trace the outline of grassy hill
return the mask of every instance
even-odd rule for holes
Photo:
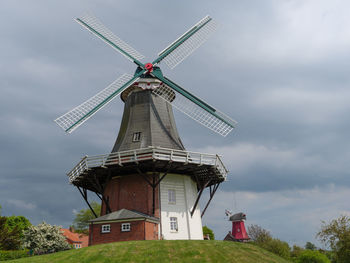
[[[120,242],[94,246],[75,250],[76,249],[52,254],[20,259],[6,262],[31,262],[35,263],[70,262],[94,263],[103,262],[233,262],[246,263],[269,262],[267,263],[279,262],[284,263],[289,262],[273,254],[254,245],[234,242],[214,241],[132,241],[128,242]]]

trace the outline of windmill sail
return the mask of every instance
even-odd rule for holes
[[[185,33],[172,43],[166,48],[158,54],[159,57],[152,64],[156,64],[163,60],[168,66],[172,69],[181,62],[187,57],[191,54],[207,40],[217,27],[217,24],[208,15],[192,27]]]
[[[170,80],[165,77],[157,76],[164,84],[152,92],[165,100],[177,109],[196,121],[217,133],[225,137],[229,133],[233,130],[237,122],[233,120],[229,117],[223,113],[217,110],[213,107],[209,105],[202,100],[188,92]]]
[[[127,74],[125,74],[116,80],[106,88],[75,108],[63,115],[59,117],[54,121],[67,132],[70,133],[91,117],[100,109],[106,105],[115,97],[127,88],[137,80],[141,74],[134,76]]]
[[[128,44],[122,40],[100,22],[97,18],[89,14],[87,14],[75,20],[90,31],[119,52],[126,57],[126,58],[139,65],[144,65],[139,61],[145,57]]]

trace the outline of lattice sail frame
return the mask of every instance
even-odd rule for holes
[[[55,122],[67,132],[70,133],[95,114],[99,110],[128,87],[147,71],[144,64],[140,60],[145,57],[114,34],[95,17],[89,13],[76,20],[77,22],[111,46],[127,58],[138,65],[143,70],[133,76],[125,74],[103,90],[85,102],[55,120]],[[163,86],[153,92],[158,95],[179,110],[204,126],[223,136],[231,132],[237,122],[227,116],[175,84],[170,81],[166,81],[161,73],[155,77],[171,86]],[[159,53],[159,56],[152,64],[156,65],[163,60],[172,69],[192,53],[207,40],[217,27],[217,24],[208,16],[206,16],[184,34]]]
[[[77,22],[94,34],[111,46],[123,55],[128,59],[133,62],[136,60],[140,60],[145,57],[124,41],[118,37],[110,30],[99,21],[94,15],[90,14],[86,14],[76,19]]]
[[[83,103],[61,116],[54,120],[56,123],[67,132],[70,133],[73,131],[95,114],[97,111],[109,103],[114,97],[118,95],[124,90],[130,86],[128,85],[121,89],[122,87],[133,79],[135,80],[139,79],[129,74],[124,74],[116,80],[106,88],[101,91]]]
[[[167,85],[163,84],[158,88],[153,90],[152,92],[163,99],[177,109],[199,123],[224,137],[231,132],[237,123],[229,117],[223,113],[217,110],[214,111],[218,116],[225,120],[224,121],[205,110],[175,90],[170,88]]]
[[[217,28],[218,24],[208,16],[206,16],[200,21],[162,51],[157,55],[160,57],[166,55],[160,60],[163,61],[172,69],[174,68],[204,43]],[[192,32],[196,32],[194,34],[182,42],[181,43],[181,39],[186,37],[188,35]],[[166,53],[170,51],[173,47],[175,47],[169,54],[165,55]],[[179,45],[176,47],[174,46]]]

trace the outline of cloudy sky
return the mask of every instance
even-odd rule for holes
[[[350,19],[348,15],[350,4],[346,0],[222,1],[218,4],[213,1],[88,1],[1,0],[0,12],[0,200],[3,215],[25,215],[34,225],[42,221],[67,227],[72,223],[75,211],[86,207],[78,191],[68,184],[66,174],[83,156],[107,153],[111,150],[119,128],[123,107],[122,102],[117,98],[71,135],[65,134],[52,120],[94,95],[124,73],[133,73],[135,66],[72,20],[86,12],[93,12],[104,24],[146,56],[145,62],[153,60],[158,52],[208,13],[221,25],[213,37],[174,70],[162,67],[164,74],[238,121],[237,129],[224,138],[206,129],[179,113],[175,113],[179,131],[187,150],[221,154],[229,172],[228,181],[222,184],[202,221],[213,229],[218,239],[222,239],[230,229],[230,223],[225,220],[224,209],[247,213],[247,224],[258,224],[271,231],[274,236],[293,244],[304,245],[306,241],[316,242],[315,237],[323,219],[327,221],[343,214],[349,214],[350,182],[349,120],[350,106]]]

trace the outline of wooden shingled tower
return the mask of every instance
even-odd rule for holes
[[[227,171],[218,155],[193,152],[187,151],[182,143],[175,124],[173,108],[177,109],[201,124],[218,133],[225,136],[233,129],[236,122],[199,98],[190,93],[163,75],[159,67],[159,63],[163,61],[172,69],[189,55],[205,41],[216,26],[209,16],[205,17],[174,42],[164,49],[152,63],[140,63],[143,56],[115,35],[93,16],[87,15],[76,19],[79,23],[118,51],[138,66],[133,75],[124,74],[109,86],[85,102],[55,120],[69,134],[119,94],[125,104],[120,129],[111,153],[96,156],[84,157],[68,174],[70,183],[77,188],[92,211],[88,198],[88,192],[96,193],[102,203],[101,216],[91,220],[89,241],[90,245],[126,240],[175,239],[203,239],[201,218],[204,214],[218,187],[227,178]],[[198,203],[205,189],[209,189],[209,199],[201,213]]]

